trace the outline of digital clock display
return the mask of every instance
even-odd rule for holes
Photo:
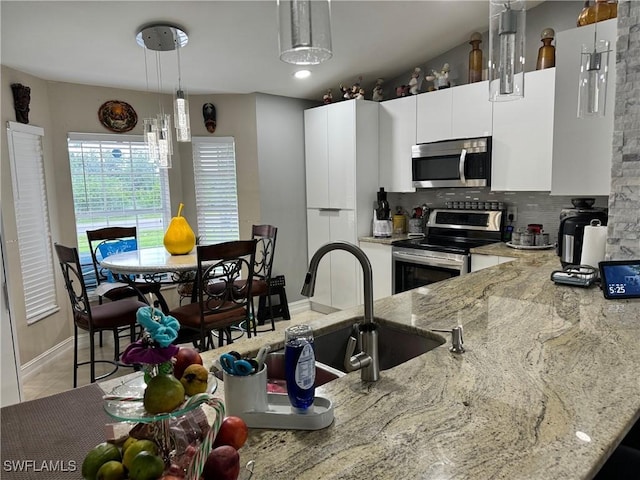
[[[609,299],[626,298],[640,298],[640,260],[631,260],[629,261],[616,261],[600,262],[599,266],[604,296]]]

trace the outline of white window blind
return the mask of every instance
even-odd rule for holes
[[[235,149],[234,137],[192,137],[198,233],[201,244],[211,244],[239,239],[239,227]]]
[[[68,133],[68,146],[79,252],[88,286],[94,284],[92,268],[84,268],[92,265],[85,231],[111,226],[137,226],[138,248],[162,246],[164,233],[171,217],[168,174],[166,169],[160,169],[149,157],[148,149],[140,135]]]
[[[7,131],[9,153],[13,186],[14,203],[17,226],[17,232],[27,323],[31,324],[53,313],[58,310],[56,295],[49,217],[44,170],[42,143],[44,132],[42,128],[9,121]]]

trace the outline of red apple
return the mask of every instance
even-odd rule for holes
[[[201,476],[205,480],[237,480],[240,470],[240,457],[236,449],[228,445],[224,445],[213,449],[208,456]]]
[[[175,361],[173,369],[173,374],[177,379],[181,379],[183,375],[185,369],[189,366],[193,364],[198,364],[203,365],[203,361],[198,351],[192,348],[186,347],[181,347],[178,352],[175,356]]]
[[[225,445],[231,446],[237,450],[241,448],[245,443],[248,437],[248,426],[242,418],[235,416],[229,416],[224,419],[216,436],[214,442],[214,447]]]

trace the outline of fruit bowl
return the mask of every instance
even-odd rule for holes
[[[144,380],[144,376],[141,372],[139,375],[115,387],[109,394],[105,396],[104,409],[110,416],[119,421],[132,421],[144,423],[156,422],[162,420],[181,416],[192,410],[200,405],[199,403],[191,404],[187,404],[188,397],[185,398],[185,402],[180,407],[169,413],[155,414],[148,413],[144,408],[142,400],[146,386]],[[217,379],[213,374],[209,374],[207,389],[205,393],[212,394],[217,390]]]

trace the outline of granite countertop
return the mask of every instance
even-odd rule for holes
[[[549,247],[544,249],[518,249],[507,246],[505,242],[498,242],[487,245],[470,249],[470,253],[475,254],[491,255],[507,257],[520,258],[548,257],[550,252],[554,257],[556,254],[555,245]]]
[[[359,237],[358,241],[362,242],[377,243],[387,245],[391,245],[393,241],[404,240],[411,238],[406,234],[395,234],[390,237],[382,238],[384,237],[365,236]]]
[[[445,344],[383,373],[377,383],[364,383],[356,371],[316,389],[318,393],[334,401],[334,423],[319,431],[251,429],[247,444],[240,450],[242,463],[254,459],[257,478],[295,479],[486,479],[491,478],[528,479],[591,479],[640,415],[640,378],[637,373],[640,362],[640,300],[607,301],[596,287],[586,289],[555,285],[548,277],[559,265],[556,255],[538,253],[463,276],[378,300],[373,307],[378,323],[391,323],[403,329],[437,335],[429,330],[464,325],[465,354],[450,353],[450,337]],[[262,344],[273,344],[275,350],[283,344],[283,332],[272,332],[202,354],[207,365],[222,352],[232,349],[253,354]],[[362,314],[361,306],[309,322],[318,336]],[[224,383],[220,382],[216,395],[223,396]]]

